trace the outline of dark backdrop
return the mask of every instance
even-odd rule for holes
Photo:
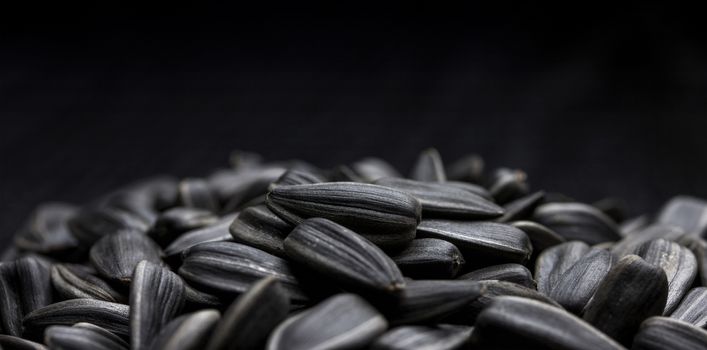
[[[3,12],[0,64],[0,235],[10,235],[33,206],[48,199],[82,203],[118,185],[152,174],[201,175],[226,164],[230,149],[258,151],[270,159],[302,158],[323,166],[352,161],[364,156],[377,154],[406,172],[421,149],[435,145],[449,162],[471,151],[483,155],[490,167],[504,165],[527,170],[533,188],[563,192],[586,202],[614,195],[625,199],[633,213],[656,210],[669,196],[684,192],[707,197],[707,143],[704,136],[707,125],[707,62],[706,37],[700,12],[676,7],[542,8],[532,4],[517,8],[505,3],[497,8],[471,5],[467,8],[413,8],[409,5],[385,8],[310,8],[230,9],[199,7],[176,10],[118,7],[69,10],[71,15],[50,12],[39,16],[31,9]]]

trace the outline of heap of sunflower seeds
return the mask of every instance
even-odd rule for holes
[[[382,159],[371,158],[325,170],[301,161],[267,162],[252,153],[234,152],[230,168],[218,170],[203,178],[156,177],[128,185],[81,207],[59,202],[43,203],[33,212],[0,262],[0,349],[139,350],[213,350],[238,349],[296,350],[353,349],[395,350],[512,349],[707,349],[707,201],[685,196],[674,197],[655,215],[627,219],[620,201],[610,199],[591,204],[581,203],[561,194],[530,190],[524,171],[503,168],[485,172],[482,158],[471,154],[446,167],[437,150],[423,150],[407,178]]]

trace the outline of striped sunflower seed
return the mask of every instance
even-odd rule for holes
[[[545,295],[549,295],[563,273],[569,269],[587,253],[591,249],[586,243],[578,241],[572,241],[557,245],[546,250],[538,257],[535,267],[535,279],[537,283],[537,290]]]
[[[707,202],[698,198],[687,196],[676,196],[667,202],[658,214],[656,220],[657,223],[681,227],[687,233],[693,235],[703,235],[707,226]]]
[[[220,319],[220,314],[217,310],[211,309],[206,309],[181,316],[166,324],[152,342],[150,349],[155,350],[199,350],[204,348]]]
[[[682,321],[687,322],[701,328],[705,328],[707,325],[707,287],[697,287],[690,290],[678,306],[669,317]]]
[[[446,325],[430,326],[402,326],[391,329],[376,340],[371,346],[371,350],[457,350],[463,348],[469,341],[472,330],[472,327]]]
[[[388,325],[384,317],[377,312],[372,306],[358,296],[351,294],[340,294],[330,298],[307,310],[289,318],[278,326],[269,338],[266,350],[314,350],[337,349],[357,349],[365,347],[386,331]]]
[[[142,233],[131,231],[125,231],[118,233],[103,237],[92,246],[90,250],[89,257],[91,263],[99,274],[108,280],[123,284],[129,284],[135,268],[139,262],[145,260],[157,264],[163,263],[161,258],[162,252],[158,245],[148,237]]]
[[[669,314],[675,309],[682,298],[691,286],[697,274],[697,262],[693,253],[688,249],[676,243],[661,239],[646,242],[635,249],[633,254],[640,256],[647,262],[664,270],[668,279],[669,287],[668,297],[663,314]]]
[[[277,256],[284,257],[285,254],[283,244],[284,239],[295,226],[283,220],[264,205],[257,205],[259,206],[250,207],[241,212],[229,227],[229,231],[235,242],[242,243],[262,250]]]
[[[660,238],[672,241],[679,241],[684,235],[684,231],[680,228],[676,226],[671,226],[663,224],[654,224],[627,235],[615,244],[611,249],[612,254],[616,257],[619,258],[629,254],[632,254],[638,247],[646,242]]]
[[[417,237],[422,238],[435,238],[445,240],[454,244],[465,256],[467,263],[480,263],[484,265],[489,265],[494,263],[513,262],[521,263],[526,261],[532,253],[532,247],[526,233],[510,225],[491,222],[468,222],[444,220],[422,220],[417,229]]]
[[[592,206],[581,203],[549,203],[539,206],[534,212],[533,220],[548,227],[563,237],[568,240],[579,240],[591,245],[609,241],[615,241],[621,238],[616,223],[602,212]]]
[[[112,302],[123,302],[127,299],[107,283],[100,278],[88,272],[79,265],[57,264],[52,267],[51,274],[51,279],[52,285],[62,299],[72,299],[87,298]]]
[[[351,165],[351,169],[357,174],[366,182],[372,182],[380,178],[389,177],[402,177],[398,171],[391,165],[382,159],[369,157],[370,158],[365,158],[356,162]]]
[[[81,209],[77,214],[68,221],[70,231],[82,246],[89,247],[101,238],[105,236],[114,234],[122,231],[131,230],[139,232],[147,232],[152,223],[137,215],[125,210],[109,206],[95,206]]]
[[[663,314],[668,294],[668,281],[664,271],[659,267],[652,265],[635,255],[628,255],[617,262],[599,286],[596,293],[590,302],[586,306],[583,318],[599,330],[626,346],[630,346],[634,335],[643,321],[649,317]]]
[[[91,299],[72,299],[48,305],[35,311],[26,316],[23,321],[26,333],[35,334],[39,334],[47,327],[54,325],[73,325],[80,322],[92,323],[120,336],[130,336],[129,319],[129,309],[128,305],[121,304]]]
[[[24,226],[15,236],[14,242],[17,247],[23,250],[42,254],[59,258],[69,255],[74,255],[74,250],[78,248],[78,241],[74,237],[69,230],[67,222],[78,212],[78,208],[70,204],[54,202],[40,204],[33,212]]]
[[[421,205],[415,198],[401,191],[381,186],[347,182],[276,187],[268,195],[267,204],[272,211],[290,223],[298,224],[310,217],[321,217],[331,220],[347,227],[363,235],[377,245],[389,247],[403,245],[410,242],[415,236],[415,229],[420,219]]]
[[[256,168],[239,171],[224,170],[218,171],[211,175],[207,180],[212,191],[216,196],[221,204],[223,213],[230,213],[236,211],[252,200],[266,193],[271,183],[276,181],[288,169],[281,165],[265,165]]]
[[[207,350],[259,349],[264,346],[269,335],[276,326],[287,317],[290,306],[289,297],[275,277],[266,277],[256,283],[246,292],[231,304],[216,327],[205,349]]]
[[[453,314],[463,307],[479,297],[485,291],[481,283],[475,281],[457,280],[417,280],[409,282],[401,296],[400,300],[392,309],[387,316],[391,323],[395,325],[427,323],[433,323]]]
[[[42,344],[18,337],[9,335],[0,334],[0,349],[15,350],[47,350],[48,348]]]
[[[612,256],[609,251],[595,248],[591,248],[586,254],[557,277],[555,284],[551,289],[548,295],[569,311],[576,314],[580,314],[594,294],[602,281],[608,273],[612,264]]]
[[[216,224],[219,220],[217,216],[205,209],[184,207],[176,207],[160,213],[148,234],[155,242],[164,247],[173,241],[183,233],[204,227]]]
[[[195,230],[190,231],[182,235],[170,244],[164,251],[165,256],[172,258],[181,254],[188,249],[199,244],[209,242],[216,242],[233,241],[229,231],[229,227],[233,221],[237,218],[237,214],[231,214],[223,217],[215,224]]]
[[[679,350],[703,350],[707,349],[707,331],[682,321],[664,317],[652,317],[643,322],[639,331],[636,335],[633,342],[632,350],[660,350],[664,349]]]
[[[688,248],[692,251],[695,256],[698,267],[699,281],[703,286],[707,286],[707,241],[697,236],[685,235],[678,242]]]
[[[550,247],[566,242],[566,240],[550,229],[538,223],[530,221],[515,221],[510,223],[513,226],[523,231],[527,235],[530,240],[533,251],[531,258],[531,265],[543,251]]]
[[[577,350],[620,350],[625,348],[577,317],[559,308],[553,307],[538,301],[519,297],[505,296],[497,299],[479,315],[472,334],[472,342],[478,349],[546,349],[550,346],[554,349]]]
[[[184,281],[185,291],[185,310],[193,308],[215,307],[219,307],[223,305],[221,299],[217,296],[197,290],[185,282]]]
[[[504,223],[514,221],[527,219],[531,217],[535,209],[544,199],[545,195],[545,191],[538,191],[525,196],[521,197],[506,204],[503,207],[505,213],[497,219],[498,222],[502,222]]]
[[[411,179],[424,182],[444,182],[447,180],[445,168],[440,155],[438,151],[432,147],[421,152],[413,167],[410,176]]]
[[[473,183],[480,183],[482,179],[484,168],[484,162],[482,158],[475,154],[471,154],[457,160],[448,167],[446,171],[449,180],[458,181],[463,181]]]
[[[383,178],[374,182],[378,185],[384,186],[402,191],[408,193],[420,201],[422,208],[422,213],[425,218],[443,217],[452,218],[492,218],[500,216],[504,213],[503,209],[491,201],[473,192],[464,190],[457,185],[445,183],[425,182],[396,178]]]
[[[451,243],[443,240],[431,238],[414,239],[404,250],[390,256],[404,275],[411,278],[422,279],[450,279],[455,277],[459,271],[463,268],[465,261],[459,249]]]
[[[50,264],[42,258],[31,256],[26,256],[12,262],[0,263],[0,316],[0,322],[2,333],[17,336],[21,336],[22,326],[22,317],[51,303],[52,299],[52,292],[50,280]]]
[[[321,218],[312,218],[301,223],[290,233],[284,241],[285,252],[289,258],[302,265],[325,276],[332,281],[347,289],[366,292],[397,295],[405,286],[401,272],[393,261],[382,251],[369,241],[352,231],[332,221]]]
[[[130,308],[129,312],[131,336],[131,349],[136,350],[147,349],[154,338],[166,324],[180,313],[185,301],[185,294],[183,282],[178,275],[159,265],[146,261],[141,261],[135,268],[130,289]]]
[[[508,264],[495,265],[475,270],[458,277],[457,279],[478,281],[487,280],[495,280],[515,283],[528,288],[535,289],[536,285],[531,272],[524,266],[518,264],[510,263]]]
[[[128,350],[129,346],[124,340],[107,330],[101,327],[88,323],[78,323],[73,326],[49,326],[45,332],[44,341],[51,349],[95,350]]]

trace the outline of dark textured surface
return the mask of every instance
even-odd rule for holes
[[[527,170],[532,188],[560,191],[588,202],[610,194],[623,197],[635,211],[654,210],[673,193],[692,193],[707,197],[707,149],[705,145],[707,76],[705,32],[701,27],[701,12],[683,8],[644,8],[640,6],[587,7],[548,10],[530,3],[519,9],[506,4],[494,9],[475,4],[466,9],[415,9],[415,16],[401,16],[401,8],[335,9],[322,17],[309,9],[158,9],[154,15],[134,15],[140,11],[113,4],[105,8],[69,9],[70,17],[32,12],[3,11],[0,41],[0,236],[8,237],[38,202],[52,199],[82,203],[125,182],[156,173],[199,175],[225,163],[229,150],[237,148],[261,152],[269,159],[300,157],[325,166],[374,154],[389,160],[406,174],[422,148],[438,146],[444,160],[451,161],[469,151],[481,153],[491,166],[506,165]]]

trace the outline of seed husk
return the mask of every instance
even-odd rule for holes
[[[493,172],[493,173],[487,187],[488,187],[492,195],[498,203],[504,204],[528,194],[529,188],[527,181],[527,174],[521,170],[504,168],[499,168]]]
[[[545,250],[550,247],[566,242],[564,238],[545,226],[534,222],[521,220],[523,221],[516,221],[509,223],[513,226],[523,231],[527,235],[531,242],[533,249],[533,253],[531,257],[531,263]]]
[[[490,200],[482,197],[476,193],[461,188],[457,185],[445,183],[426,182],[397,178],[382,178],[374,182],[378,185],[384,186],[402,191],[408,193],[419,200],[422,208],[422,213],[425,218],[480,218],[492,218],[497,217],[503,214],[504,210]]]
[[[684,236],[684,232],[680,227],[661,224],[653,224],[626,235],[622,239],[612,246],[611,251],[615,257],[619,258],[629,254],[632,254],[638,247],[646,242],[656,239],[664,239],[677,242]]]
[[[69,230],[68,224],[68,220],[77,214],[78,208],[70,204],[55,202],[48,202],[40,205],[33,211],[25,225],[15,236],[14,242],[16,246],[23,250],[56,257],[63,257],[67,255],[74,255],[72,251],[78,247],[78,242]]]
[[[388,325],[384,317],[362,298],[352,294],[340,294],[329,298],[308,310],[291,317],[277,327],[268,340],[266,350],[313,350],[336,349],[357,349],[365,347],[386,331]]]
[[[209,186],[208,181],[201,179],[185,179],[180,182],[178,187],[179,195],[179,200],[182,206],[187,207],[204,209],[216,213],[219,209],[217,198]]]
[[[419,279],[453,279],[463,267],[465,262],[461,253],[457,247],[453,244],[443,240],[431,238],[414,239],[405,249],[390,256],[404,275],[404,276]]]
[[[519,297],[505,296],[497,299],[479,315],[472,334],[472,342],[480,349],[544,349],[589,350],[605,349],[610,350],[620,350],[625,348],[579,318],[561,309],[537,301]]]
[[[256,283],[246,292],[234,301],[225,312],[222,319],[215,329],[207,345],[205,350],[229,350],[262,348],[273,329],[287,317],[290,306],[289,297],[275,277],[266,277]]]
[[[702,286],[707,286],[707,241],[697,236],[685,235],[679,241],[679,243],[687,247],[692,251],[695,256],[698,265],[698,269],[699,279]]]
[[[687,196],[676,196],[669,200],[663,207],[657,216],[656,221],[658,223],[681,227],[687,234],[694,235],[704,235],[707,224],[707,202],[698,198]]]
[[[697,262],[693,253],[688,249],[676,243],[661,239],[646,242],[635,249],[634,253],[642,258],[647,262],[664,270],[668,279],[669,287],[668,299],[663,314],[669,314],[673,311],[692,284],[697,274]]]
[[[129,284],[135,268],[139,262],[145,260],[157,264],[163,263],[161,258],[162,252],[158,245],[148,237],[142,233],[131,231],[126,231],[103,237],[91,247],[89,257],[91,263],[99,274],[108,280],[123,284]]]
[[[545,191],[538,191],[516,199],[504,205],[503,208],[505,212],[502,216],[497,219],[498,222],[508,222],[527,219],[531,217],[535,209],[544,199],[545,195]]]
[[[131,230],[139,232],[147,232],[152,223],[147,221],[139,216],[126,210],[105,205],[83,208],[74,216],[68,222],[70,231],[83,247],[89,247],[101,238],[107,235],[111,235],[122,231]]]
[[[447,179],[445,169],[439,152],[432,147],[421,152],[410,174],[410,178],[414,180],[426,182],[445,182]]]
[[[262,250],[274,255],[281,257],[285,255],[283,244],[284,239],[295,226],[283,220],[264,205],[259,205],[248,208],[241,212],[229,227],[229,231],[235,242],[242,243]]]
[[[207,293],[198,290],[191,286],[185,282],[184,284],[185,288],[185,300],[186,304],[185,309],[189,309],[191,307],[203,308],[206,307],[219,307],[223,304],[221,299],[217,296]]]
[[[707,287],[697,287],[692,289],[687,293],[678,306],[669,317],[695,325],[696,327],[705,328],[707,325]]]
[[[388,247],[400,246],[408,243],[415,237],[415,229],[420,219],[421,207],[419,201],[409,194],[393,189],[381,186],[348,182],[337,182],[306,185],[284,186],[275,188],[268,194],[267,205],[276,215],[293,224],[298,224],[310,217],[322,217],[338,223],[361,234],[378,245]]]
[[[112,302],[123,302],[126,298],[107,283],[100,278],[85,271],[85,269],[74,267],[74,265],[62,264],[57,264],[52,267],[51,274],[51,281],[54,288],[63,299],[70,299],[87,298]]]
[[[236,211],[247,203],[256,198],[267,193],[269,185],[278,179],[287,169],[285,166],[273,164],[250,169],[245,169],[241,171],[223,170],[213,173],[207,180],[212,190],[216,195],[223,209],[222,213],[230,213]]]
[[[447,175],[449,180],[456,181],[463,181],[473,183],[479,183],[483,177],[484,163],[483,158],[475,154],[471,154],[457,160],[449,166],[446,170]]]
[[[531,272],[524,266],[519,264],[510,263],[506,264],[495,265],[475,270],[458,277],[457,279],[478,281],[487,280],[495,280],[515,283],[528,288],[535,289],[536,285]]]
[[[415,280],[408,282],[406,287],[401,296],[400,300],[392,309],[387,316],[391,324],[396,325],[409,324],[432,323],[442,320],[446,317],[453,314],[479,297],[485,291],[480,282],[465,280]]]
[[[91,299],[72,299],[48,305],[35,311],[25,316],[23,322],[26,333],[39,334],[44,328],[54,325],[74,325],[75,323],[84,322],[92,323],[120,336],[129,336],[130,332],[129,323],[129,309],[128,305],[121,304]]]
[[[664,272],[661,268],[648,263],[638,256],[634,255],[628,255],[617,262],[600,284],[595,295],[586,307],[583,318],[589,323],[612,338],[629,347],[634,335],[643,321],[651,316],[662,315],[668,295],[668,281]]]
[[[366,181],[350,167],[346,165],[338,165],[328,173],[328,177],[330,181],[341,182],[354,182],[363,183]]]
[[[612,256],[609,251],[595,248],[591,248],[583,257],[578,260],[570,267],[557,277],[556,284],[551,289],[548,295],[569,311],[579,315],[592,297],[602,281],[608,273],[612,264]]]
[[[539,206],[535,211],[533,220],[548,227],[561,236],[568,240],[579,240],[591,245],[609,241],[615,241],[621,238],[616,224],[613,220],[597,209],[589,205],[581,203],[549,203]]]
[[[468,343],[472,331],[471,327],[447,325],[429,326],[412,325],[393,328],[378,338],[371,346],[371,350],[458,350]]]
[[[20,336],[22,331],[22,321],[23,313],[21,307],[20,295],[17,290],[18,280],[16,265],[15,261],[5,262],[0,263],[0,316],[0,331],[4,334],[15,336]]]
[[[0,349],[15,350],[46,350],[48,349],[45,345],[15,336],[10,335],[6,335],[0,334]]]
[[[50,280],[50,263],[42,258],[34,256],[25,256],[11,262],[0,263],[0,305],[1,325],[0,329],[3,333],[15,336],[20,336],[22,319],[25,315],[52,303],[52,290]]]
[[[326,182],[326,178],[320,174],[298,170],[291,169],[287,171],[268,187],[270,191],[271,190],[276,187],[281,186],[286,186],[308,184],[313,184]]]
[[[175,207],[164,212],[159,215],[149,233],[149,235],[155,242],[164,247],[173,241],[183,233],[215,224],[219,221],[217,216],[208,210],[197,208],[179,207]]]
[[[45,331],[44,342],[52,349],[94,350],[128,350],[129,346],[122,339],[110,332],[102,328],[89,323],[79,323],[73,326],[51,326]]]
[[[632,350],[660,350],[664,349],[679,350],[703,350],[707,349],[707,331],[682,321],[664,317],[652,317],[643,322],[639,331],[634,338]]]
[[[369,157],[356,162],[351,165],[351,169],[359,175],[365,182],[372,182],[380,178],[389,177],[401,177],[400,173],[391,165],[382,159]]]
[[[247,291],[251,284],[267,276],[273,276],[277,278],[290,296],[291,300],[300,302],[308,300],[300,288],[297,278],[293,275],[290,265],[287,261],[255,248],[232,242],[210,242],[197,245],[187,250],[184,255],[184,261],[178,272],[184,279],[203,290],[218,295],[232,298]]]
[[[399,293],[405,286],[401,272],[393,261],[381,250],[372,243],[356,233],[332,221],[321,218],[312,218],[301,223],[290,233],[284,241],[285,252],[289,258],[311,270],[318,272],[343,288],[358,291],[395,295]]]
[[[572,241],[557,245],[546,250],[538,257],[535,267],[535,278],[537,285],[537,290],[545,295],[549,295],[562,274],[570,268],[586,254],[591,249],[586,243],[578,241]]]
[[[482,222],[439,220],[423,220],[417,228],[417,234],[419,238],[435,238],[445,240],[454,244],[464,255],[467,263],[475,263],[480,260],[486,265],[505,262],[514,262],[521,263],[526,261],[532,253],[532,247],[526,233],[510,225],[491,222]]]
[[[147,349],[154,338],[166,324],[180,313],[185,301],[185,287],[180,277],[166,268],[148,261],[141,261],[135,268],[130,289],[130,311],[131,349],[136,350]]]
[[[443,183],[448,186],[446,188],[452,187],[456,188],[475,194],[488,200],[493,202],[493,197],[487,189],[480,185],[465,182],[455,181],[447,181]]]
[[[195,230],[190,231],[182,235],[170,244],[164,251],[165,256],[172,258],[182,253],[188,249],[199,244],[209,242],[215,242],[232,241],[232,237],[229,231],[229,227],[233,221],[237,218],[237,214],[231,214],[223,217],[215,224]]]
[[[149,348],[155,350],[197,350],[204,348],[220,319],[220,314],[217,310],[211,309],[206,309],[181,316],[166,324],[154,340]],[[254,320],[255,323],[259,322]]]

